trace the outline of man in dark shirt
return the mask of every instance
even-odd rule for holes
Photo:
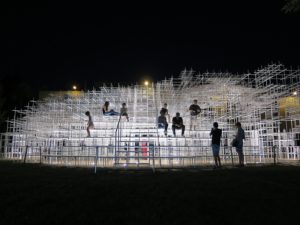
[[[218,129],[218,124],[219,123],[215,122],[213,123],[213,127],[210,133],[210,136],[212,136],[212,147],[213,155],[215,163],[215,167],[221,167],[220,156],[219,158],[220,143],[222,134],[222,130],[220,129]]]
[[[195,130],[197,123],[197,116],[201,113],[201,109],[199,105],[198,106],[197,101],[196,99],[194,100],[192,105],[190,105],[189,109],[191,117],[190,126],[190,130],[192,130],[192,128]]]
[[[162,113],[168,120],[169,123],[170,121],[170,117],[167,107],[167,103],[164,103],[164,106],[161,108],[160,113]]]
[[[176,117],[173,117],[172,122],[172,129],[174,137],[176,136],[175,130],[177,129],[181,129],[182,131],[182,136],[184,136],[185,126],[183,123],[183,120],[181,116],[180,118],[180,114],[178,111],[176,114]]]
[[[243,145],[243,140],[245,140],[245,133],[242,127],[241,128],[241,123],[239,122],[236,123],[237,130],[236,137],[235,137],[237,141],[236,152],[238,153],[239,159],[239,166],[242,167],[244,166],[244,162]]]
[[[167,135],[168,124],[165,116],[161,110],[160,115],[158,118],[158,128],[164,128],[164,134]]]

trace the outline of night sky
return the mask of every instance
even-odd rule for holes
[[[300,37],[299,30],[300,14],[286,14],[281,11],[284,1],[240,1],[239,5],[219,5],[215,4],[207,5],[202,4],[195,7],[178,5],[174,11],[170,8],[156,10],[136,10],[132,12],[108,9],[99,6],[77,5],[73,7],[48,5],[43,7],[9,7],[2,8],[1,19],[1,48],[0,75],[26,82],[36,89],[53,90],[62,90],[70,88],[74,82],[82,89],[90,89],[102,82],[109,82],[125,84],[135,83],[147,77],[155,81],[172,76],[176,76],[185,68],[192,68],[198,72],[213,71],[227,71],[235,73],[241,73],[254,70],[259,67],[274,62],[280,62],[288,66],[298,67],[300,51]]]

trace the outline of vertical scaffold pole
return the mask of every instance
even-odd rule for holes
[[[94,161],[94,172],[96,175],[97,171],[97,165],[99,153],[99,146],[96,146],[95,163]]]
[[[27,154],[28,150],[28,145],[26,145],[24,157],[24,159],[23,163],[26,163]]]
[[[40,160],[40,164],[42,164],[42,149],[41,151],[42,147],[40,145],[39,150]]]

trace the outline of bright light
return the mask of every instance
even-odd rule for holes
[[[297,95],[297,92],[295,91],[294,90],[293,95]]]
[[[146,80],[144,83],[145,86],[148,86],[149,84],[148,80],[147,82]]]
[[[77,90],[77,86],[75,85],[73,85],[73,90]]]

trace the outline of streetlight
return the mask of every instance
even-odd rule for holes
[[[294,91],[293,94],[295,97],[297,95],[297,91]]]
[[[73,85],[73,89],[74,91],[77,90],[77,86],[75,85]]]
[[[150,83],[146,80],[144,83],[145,86],[148,86],[149,84]]]

